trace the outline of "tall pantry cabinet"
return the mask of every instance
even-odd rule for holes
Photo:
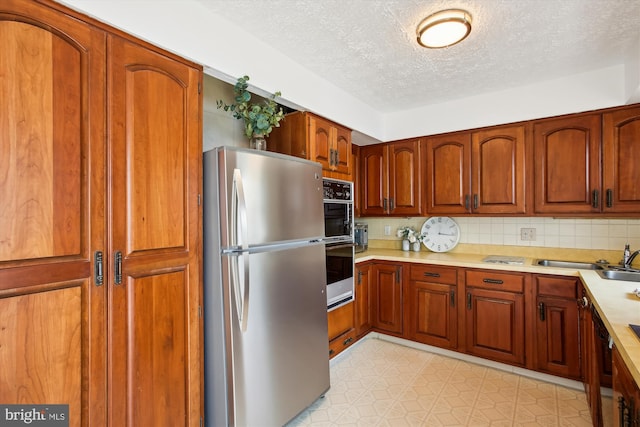
[[[0,83],[0,201],[0,402],[22,404],[68,404],[70,426],[200,425],[202,413],[200,286],[200,215],[201,97],[199,89],[203,69],[49,1],[4,0],[0,5],[0,68],[3,74]]]

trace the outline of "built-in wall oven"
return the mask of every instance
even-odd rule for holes
[[[339,307],[353,300],[354,280],[354,256],[355,252],[353,218],[353,184],[348,181],[323,178],[324,196],[325,245],[327,278],[327,306],[329,311]]]

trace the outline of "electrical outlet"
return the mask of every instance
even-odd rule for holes
[[[520,230],[521,240],[524,241],[535,241],[536,239],[536,228],[521,228]]]
[[[389,236],[391,235],[391,229],[390,225],[385,225],[384,228],[384,235]]]

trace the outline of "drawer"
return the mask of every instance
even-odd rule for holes
[[[354,327],[354,304],[352,302],[329,312],[328,313],[328,337],[330,341]]]
[[[418,281],[426,281],[434,283],[438,283],[455,285],[457,282],[457,268],[453,267],[446,267],[434,265],[416,264],[412,264],[410,270],[410,279]]]
[[[350,329],[350,330],[329,342],[329,356],[333,357],[340,353],[351,345],[356,342],[356,334],[355,329]]]
[[[525,276],[520,274],[506,273],[489,270],[466,270],[466,286],[469,287],[506,291],[520,293],[524,292],[524,286]]]
[[[577,299],[578,283],[578,279],[571,277],[548,276],[536,275],[534,277],[537,296],[548,296],[571,299]]]

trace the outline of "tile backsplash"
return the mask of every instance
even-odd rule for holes
[[[640,249],[640,219],[572,219],[541,217],[452,217],[460,225],[461,233],[460,243],[514,246],[528,246],[558,248],[622,250],[627,242],[633,250]],[[401,226],[410,225],[419,231],[426,219],[421,217],[407,218],[368,218],[356,218],[356,222],[368,223],[369,227],[369,239],[397,240],[396,231]],[[535,229],[535,240],[522,240],[521,228]],[[391,235],[385,235],[385,225],[389,227]]]

